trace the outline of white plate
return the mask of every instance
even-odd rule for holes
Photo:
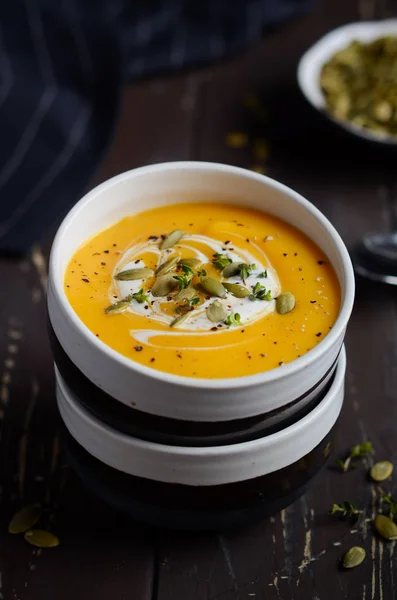
[[[237,444],[211,447],[187,447],[164,445],[146,441],[121,433],[103,423],[87,411],[78,403],[60,375],[56,374],[58,404],[61,416],[72,437],[90,454],[108,466],[128,474],[162,482],[196,486],[205,486],[226,484],[256,478],[281,469],[292,464],[312,451],[325,437],[333,427],[339,415],[343,402],[346,365],[346,353],[343,347],[338,363],[334,380],[329,391],[320,403],[306,416],[292,425],[280,431],[262,438]]]
[[[321,112],[326,114],[331,120],[344,129],[355,135],[377,143],[397,146],[397,139],[377,133],[368,131],[345,122],[333,118],[326,108],[325,98],[320,86],[320,75],[323,65],[338,51],[348,46],[350,42],[357,40],[361,42],[368,43],[380,37],[388,35],[397,35],[397,18],[381,21],[352,23],[338,28],[325,35],[305,52],[298,65],[297,75],[298,83],[302,92],[311,105]]]

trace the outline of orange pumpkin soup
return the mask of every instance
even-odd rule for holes
[[[326,256],[308,237],[294,227],[271,215],[246,207],[224,204],[197,203],[164,206],[127,217],[93,237],[76,251],[65,272],[65,291],[71,306],[86,326],[107,345],[135,362],[167,373],[200,378],[226,378],[250,375],[281,367],[308,352],[326,336],[336,320],[340,305],[340,287],[335,273]]]

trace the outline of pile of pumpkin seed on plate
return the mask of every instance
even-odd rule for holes
[[[397,36],[387,36],[366,44],[356,41],[351,42],[347,47],[335,53],[329,61],[323,66],[320,76],[320,84],[326,100],[326,106],[330,114],[337,120],[348,122],[354,126],[370,131],[382,137],[389,136],[397,138]]]

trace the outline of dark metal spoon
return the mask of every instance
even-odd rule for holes
[[[356,247],[352,253],[352,258],[355,270],[357,274],[375,281],[381,282],[393,285],[397,285],[397,232],[379,233],[364,236],[361,243]]]

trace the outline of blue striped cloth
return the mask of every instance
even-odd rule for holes
[[[116,124],[121,92],[125,83],[140,77],[216,60],[245,48],[249,43],[259,39],[265,27],[272,26],[307,8],[309,0],[17,0],[2,0],[0,13],[0,252],[23,253],[51,227],[55,226],[83,193],[111,139]]]

